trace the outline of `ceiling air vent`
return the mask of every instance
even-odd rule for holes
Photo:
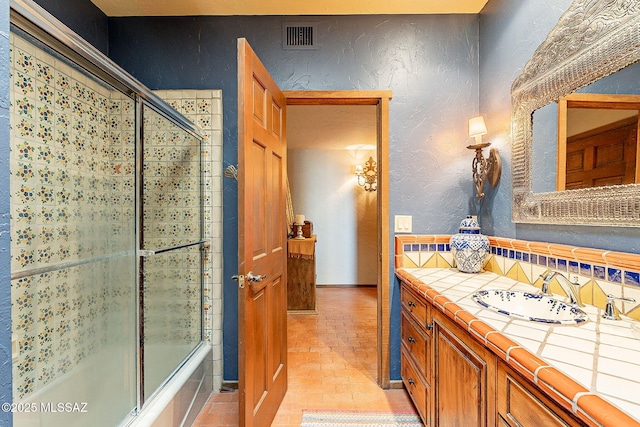
[[[316,39],[315,41],[316,23],[303,22],[301,23],[285,23],[283,26],[283,40],[284,42],[283,47],[290,50],[297,49],[316,49]]]

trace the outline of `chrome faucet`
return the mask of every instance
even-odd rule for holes
[[[569,298],[571,304],[581,307],[585,306],[582,302],[579,290],[580,286],[576,277],[575,282],[571,282],[568,278],[558,271],[553,271],[549,269],[545,273],[540,276],[543,280],[541,289],[541,293],[545,295],[549,295],[549,286],[552,279],[558,275],[558,279],[558,283]]]

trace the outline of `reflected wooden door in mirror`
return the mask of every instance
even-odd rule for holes
[[[587,94],[572,94],[560,99],[558,103],[558,151],[557,190],[574,189],[639,183],[640,173],[637,159],[638,151],[638,125],[640,106],[640,96],[632,95]]]

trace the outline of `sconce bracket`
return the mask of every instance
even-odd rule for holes
[[[467,146],[468,149],[476,150],[476,154],[477,153],[479,149],[480,152],[480,155],[482,155],[482,151],[481,150],[491,145],[492,144],[488,142],[486,143],[482,143],[470,145]]]
[[[491,148],[489,156],[489,162],[492,166],[489,168],[487,177],[489,182],[492,187],[496,187],[501,177],[502,163],[497,148]]]
[[[492,187],[495,187],[499,181],[501,174],[501,160],[499,156],[497,148],[491,148],[488,158],[483,157],[482,149],[490,146],[490,143],[480,143],[467,146],[468,149],[475,150],[476,154],[473,160],[472,165],[473,182],[476,188],[476,197],[479,199],[483,198],[485,194],[483,190],[485,181],[487,178]]]

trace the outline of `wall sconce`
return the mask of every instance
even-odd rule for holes
[[[476,197],[480,199],[485,195],[483,191],[485,178],[494,188],[499,181],[501,174],[501,160],[499,156],[497,148],[490,148],[489,158],[484,158],[482,150],[492,144],[482,142],[482,135],[487,134],[487,130],[483,116],[474,117],[469,120],[469,136],[475,138],[476,143],[466,147],[469,149],[475,150],[476,154],[473,160],[472,165],[473,180],[476,188]]]
[[[377,187],[377,163],[373,159],[371,155],[370,158],[362,165],[356,165],[355,172],[358,181],[358,185],[362,186],[367,191],[376,191]]]

